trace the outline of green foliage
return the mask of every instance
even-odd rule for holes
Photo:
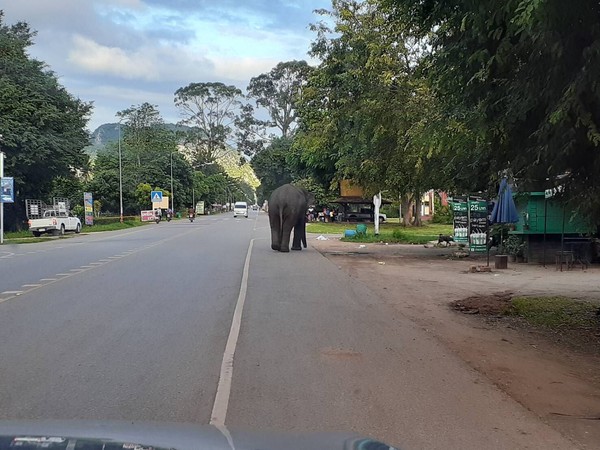
[[[140,211],[145,210],[151,209],[152,205],[151,200],[151,193],[153,189],[149,183],[141,183],[136,186],[134,194],[136,200],[137,206]]]
[[[121,132],[121,141],[108,144],[104,149],[98,152],[94,164],[94,174],[87,188],[101,201],[105,211],[119,213],[119,148],[121,152],[123,195],[123,206],[126,214],[136,214],[142,209],[151,208],[149,185],[171,194],[171,169],[173,177],[173,188],[175,195],[175,207],[179,208],[190,203],[192,196],[193,171],[191,165],[178,150],[178,143],[176,133],[166,127],[157,108],[147,103],[118,112],[122,121]]]
[[[191,151],[192,157],[195,164],[200,164],[214,161],[226,151],[228,140],[233,139],[234,131],[233,127],[238,117],[238,110],[242,105],[241,100],[243,96],[241,90],[234,86],[224,84],[220,82],[205,82],[201,83],[191,83],[185,87],[179,88],[175,93],[175,104],[179,109],[183,117],[181,124],[191,126],[192,130],[187,134],[186,145]]]
[[[292,141],[286,138],[275,138],[268,147],[258,153],[252,158],[251,163],[253,169],[261,184],[257,193],[259,199],[268,199],[272,191],[281,185],[289,183],[293,180],[294,174],[291,170],[287,161]]]
[[[593,329],[597,328],[597,316],[598,306],[592,303],[584,301],[562,297],[516,297],[512,299],[510,309],[506,312],[510,315],[520,316],[533,325],[556,329]]]
[[[447,205],[443,206],[440,205],[435,208],[434,214],[431,220],[432,223],[443,224],[453,224],[453,213],[451,208]]]
[[[85,214],[85,209],[83,205],[82,204],[78,204],[72,207],[72,213],[82,221],[82,223],[84,222]]]
[[[96,227],[102,225],[120,223],[120,216],[101,216],[94,218],[94,225],[91,227]],[[124,216],[124,222],[140,222],[140,217],[136,215],[137,216]]]
[[[596,81],[600,69],[600,4],[594,0],[583,0],[575,3],[561,1],[485,0],[477,2],[449,2],[442,0],[415,2],[411,0],[380,0],[395,25],[409,27],[417,38],[427,38],[429,45],[423,68],[440,103],[441,142],[447,144],[445,149],[455,156],[463,168],[458,184],[469,187],[468,176],[481,180],[497,178],[497,172],[509,166],[523,189],[533,189],[561,185],[565,188],[565,199],[574,199],[596,215],[596,222],[600,216],[600,186],[596,181],[600,168],[600,84]],[[470,141],[472,145],[462,147],[456,144]]]
[[[323,62],[312,72],[299,104],[300,128],[294,147],[302,150],[300,161],[313,170],[320,170],[329,175],[329,180],[352,179],[365,188],[368,196],[383,189],[396,195],[414,193],[416,197],[430,188],[449,188],[453,183],[451,164],[432,137],[436,121],[438,101],[423,75],[417,70],[426,42],[414,38],[403,24],[389,20],[389,16],[374,0],[365,2],[338,0],[332,2],[332,11],[320,11],[335,28],[330,28],[325,22],[312,26],[318,35],[312,46],[311,54]]]
[[[399,209],[398,204],[392,203],[393,204],[388,204],[384,205],[380,208],[380,212],[385,213],[388,219],[393,218],[399,218]]]
[[[304,61],[279,62],[269,73],[262,74],[251,79],[247,89],[250,96],[256,99],[257,105],[264,107],[268,112],[271,119],[270,125],[279,129],[283,138],[291,137],[294,131],[296,123],[296,105],[304,86],[311,71],[311,67]]]
[[[0,10],[0,96],[0,132],[2,136],[1,150],[6,153],[5,174],[14,177],[17,202],[9,207],[5,207],[7,227],[12,229],[25,218],[24,200],[30,198],[45,199],[50,193],[53,179],[57,177],[71,177],[76,171],[87,171],[88,156],[82,150],[88,143],[88,136],[85,129],[92,106],[74,97],[59,84],[57,76],[47,68],[43,62],[30,58],[27,48],[32,45],[34,33],[23,21],[8,27],[3,21],[3,14]]]
[[[503,251],[510,255],[517,256],[522,256],[523,252],[524,246],[522,238],[516,235],[510,235],[502,242]]]

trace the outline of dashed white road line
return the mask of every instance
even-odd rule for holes
[[[55,275],[62,278],[43,278],[39,280],[42,284],[25,284],[21,286],[24,288],[29,288],[22,291],[7,291],[0,293],[0,295],[7,295],[8,297],[4,298],[0,298],[0,303],[3,303],[17,296],[20,296],[58,281],[61,281],[84,272],[87,272],[96,268],[123,258],[130,255],[156,246],[168,241],[188,234],[197,231],[197,228],[178,235],[171,236],[162,240],[156,241],[149,245],[128,251],[118,255],[110,257],[102,262],[91,263],[88,265],[78,268],[70,269],[69,273],[60,273]]]

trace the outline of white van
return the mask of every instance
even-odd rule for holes
[[[234,218],[235,218],[239,215],[248,218],[248,206],[246,202],[237,202],[234,204],[234,208],[233,210],[234,214]]]

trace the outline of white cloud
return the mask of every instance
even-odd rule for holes
[[[213,57],[214,65],[214,76],[218,79],[224,78],[230,80],[238,81],[246,83],[253,77],[269,71],[278,64],[279,60],[275,59],[243,58],[217,58]]]
[[[186,47],[176,46],[142,46],[134,50],[127,50],[117,47],[105,46],[81,35],[75,35],[73,39],[73,48],[69,54],[69,61],[86,72],[98,75],[107,75],[127,80],[143,80],[153,82],[188,80],[190,76],[203,77],[212,70],[213,65],[208,59],[195,54]]]

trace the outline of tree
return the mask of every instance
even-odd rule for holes
[[[389,15],[374,1],[333,0],[332,11],[319,11],[336,25],[332,30],[327,23],[319,23],[312,28],[318,33],[310,53],[322,61],[310,77],[299,106],[300,116],[300,130],[294,146],[302,149],[302,160],[312,169],[334,170],[334,180],[349,178],[366,188],[368,195],[387,190],[395,197],[399,195],[411,196],[418,202],[426,189],[445,186],[448,180],[441,169],[445,161],[429,139],[430,115],[436,110],[436,99],[418,71],[423,42],[412,38],[405,28],[389,21]]]
[[[269,123],[256,118],[254,108],[249,103],[241,106],[239,115],[235,121],[235,126],[236,146],[238,151],[249,157],[253,157],[257,153],[263,149],[271,139],[267,134],[267,128]]]
[[[565,196],[596,210],[596,218],[600,218],[600,184],[596,181],[600,168],[600,86],[596,80],[600,67],[600,6],[597,1],[588,0],[572,3],[553,0],[538,2],[491,0],[468,2],[382,0],[394,24],[406,24],[416,36],[427,36],[430,45],[426,60],[426,71],[430,85],[440,100],[445,122],[460,125],[448,128],[443,139],[451,143],[464,137],[463,130],[467,129],[476,152],[471,153],[471,164],[464,166],[464,172],[474,177],[483,172],[489,180],[497,179],[499,171],[510,169],[522,188],[539,189],[559,184],[564,187]],[[464,160],[465,152],[452,145],[449,150]]]
[[[183,118],[179,123],[193,128],[187,135],[186,145],[192,149],[192,157],[195,164],[201,164],[214,161],[227,150],[228,143],[233,141],[235,123],[242,105],[241,100],[243,96],[241,90],[233,86],[228,86],[220,82],[208,82],[204,83],[191,83],[187,86],[178,89],[175,93],[175,104],[180,110]]]
[[[296,125],[296,103],[301,96],[302,90],[311,72],[311,67],[304,61],[289,61],[280,63],[268,73],[260,75],[251,79],[247,89],[250,96],[256,99],[257,105],[265,108],[269,113],[271,120],[271,125],[279,129],[282,137],[287,138],[294,132]]]
[[[290,139],[282,137],[273,140],[269,146],[255,155],[251,161],[252,167],[261,184],[257,193],[259,198],[263,199],[267,199],[273,190],[282,185],[293,181],[293,174],[290,170],[287,162],[287,158],[290,152],[290,148],[292,143]]]
[[[156,105],[145,103],[120,111],[116,114],[124,124],[124,130],[121,132],[123,144],[127,147],[128,154],[133,157],[138,168],[142,167],[142,161],[143,155],[147,154],[150,148],[154,146],[159,134],[165,135],[164,122]]]
[[[191,165],[178,150],[177,134],[167,128],[156,107],[147,103],[116,113],[123,121],[121,143],[111,143],[103,151],[99,151],[94,164],[94,175],[89,187],[95,196],[103,201],[106,211],[116,211],[119,198],[119,178],[118,149],[120,144],[122,157],[122,172],[124,209],[131,214],[137,214],[140,208],[149,207],[149,192],[145,201],[143,197],[147,186],[153,186],[161,190],[171,190],[171,164],[173,176],[173,186],[175,193],[175,207],[179,208],[190,203],[192,198],[193,172]]]
[[[32,45],[35,34],[24,21],[10,26],[3,24],[3,14],[0,10],[0,90],[0,132],[2,139],[0,146],[6,154],[5,174],[15,178],[16,204],[6,208],[8,228],[16,228],[25,217],[24,199],[35,198],[46,200],[52,186],[52,180],[57,177],[73,178],[87,170],[88,157],[82,150],[88,143],[89,138],[85,129],[92,106],[75,98],[60,85],[57,78],[43,62],[30,58],[26,49]]]

